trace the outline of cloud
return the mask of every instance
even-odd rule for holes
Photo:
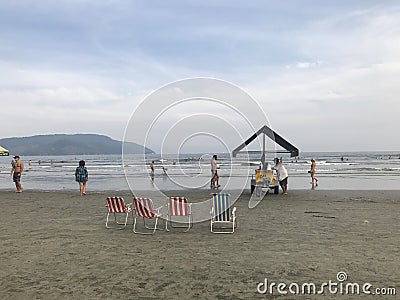
[[[301,68],[312,68],[317,67],[321,65],[321,62],[319,61],[315,62],[300,62],[296,63],[296,67]]]
[[[366,137],[370,134],[389,133],[381,143],[387,148],[400,149],[398,142],[389,138],[400,125],[396,114],[400,109],[396,96],[400,92],[398,85],[400,70],[400,8],[396,2],[354,1],[317,5],[312,1],[304,1],[300,4],[256,1],[250,3],[226,1],[215,3],[196,1],[184,4],[178,1],[158,2],[156,6],[134,1],[21,1],[4,3],[0,9],[0,100],[3,106],[0,117],[3,122],[13,124],[12,106],[17,102],[24,117],[24,125],[8,127],[2,131],[3,137],[50,132],[99,132],[119,139],[131,112],[149,92],[171,81],[194,76],[209,76],[228,80],[243,87],[258,100],[270,118],[272,125],[289,137],[304,150],[378,149],[376,144]]]

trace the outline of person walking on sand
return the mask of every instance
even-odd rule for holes
[[[12,167],[11,174],[13,178],[13,182],[15,183],[17,193],[21,193],[23,190],[21,184],[21,175],[24,169],[24,164],[20,161],[20,157],[18,155],[13,157],[14,159],[11,163]]]
[[[82,160],[80,161],[79,162],[79,166],[76,168],[75,172],[75,176],[76,180],[79,184],[80,194],[81,196],[86,195],[86,187],[88,179],[88,172],[85,166],[85,162],[86,161]]]
[[[283,191],[282,193],[283,195],[287,195],[288,175],[288,173],[285,167],[283,166],[282,161],[277,158],[275,158],[275,166],[272,168],[276,170],[278,178],[279,183]]]
[[[313,159],[311,159],[311,167],[309,172],[311,177],[312,183],[311,181],[312,187],[313,190],[315,188],[313,187],[318,187],[318,180],[316,176],[315,177],[316,169],[316,161]]]

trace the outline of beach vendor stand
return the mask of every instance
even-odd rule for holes
[[[263,137],[263,146],[261,159],[261,163],[259,168],[255,170],[255,177],[253,174],[251,181],[251,192],[262,198],[264,195],[269,193],[269,190],[273,190],[275,194],[279,194],[279,182],[274,172],[266,161],[266,153],[289,153],[291,157],[297,157],[299,154],[299,150],[294,146],[266,125],[264,125],[255,133],[248,139],[232,151],[232,156],[236,157],[239,152],[257,138],[261,133]],[[285,150],[266,150],[266,137],[268,137]],[[244,151],[249,154],[254,153],[258,154],[261,151]]]

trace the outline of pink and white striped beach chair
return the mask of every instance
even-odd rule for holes
[[[170,197],[168,201],[168,212],[166,222],[166,230],[169,231],[168,226],[168,222],[170,223],[171,227],[176,228],[188,228],[183,232],[187,232],[193,225],[193,218],[191,208],[191,203],[190,205],[185,197]],[[188,220],[188,226],[173,226],[172,223],[171,217],[175,217],[181,218],[181,217],[189,219]],[[174,222],[177,222],[175,218]]]
[[[135,208],[134,221],[134,225],[133,229],[134,233],[143,234],[152,234],[156,231],[157,227],[158,218],[162,216],[161,215],[160,211],[161,207],[157,208],[158,209],[153,210],[153,204],[152,200],[148,198],[134,197],[133,201]],[[151,230],[151,232],[143,232],[136,231],[137,217],[141,217],[143,220],[143,225],[145,229]],[[154,227],[148,227],[146,224],[146,219],[154,219]]]
[[[125,205],[124,200],[122,197],[107,197],[107,205],[108,210],[106,224],[106,228],[111,229],[123,229],[126,227],[128,216],[130,212],[133,212],[132,204],[129,204]],[[110,214],[114,214],[114,221],[117,225],[116,227],[112,227],[108,226],[109,218]],[[117,217],[118,214],[125,214],[125,222],[123,223],[118,222]]]

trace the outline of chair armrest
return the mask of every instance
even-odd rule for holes
[[[166,205],[163,205],[155,209],[154,210],[158,216],[161,216],[162,214],[161,215],[160,210]]]
[[[188,206],[188,214],[192,214],[192,203],[189,203]]]
[[[134,205],[132,204],[134,203],[128,203],[126,204],[125,205],[125,210],[128,212],[133,212],[135,209]]]
[[[232,212],[232,216],[235,217],[236,217],[236,207],[233,207]]]

